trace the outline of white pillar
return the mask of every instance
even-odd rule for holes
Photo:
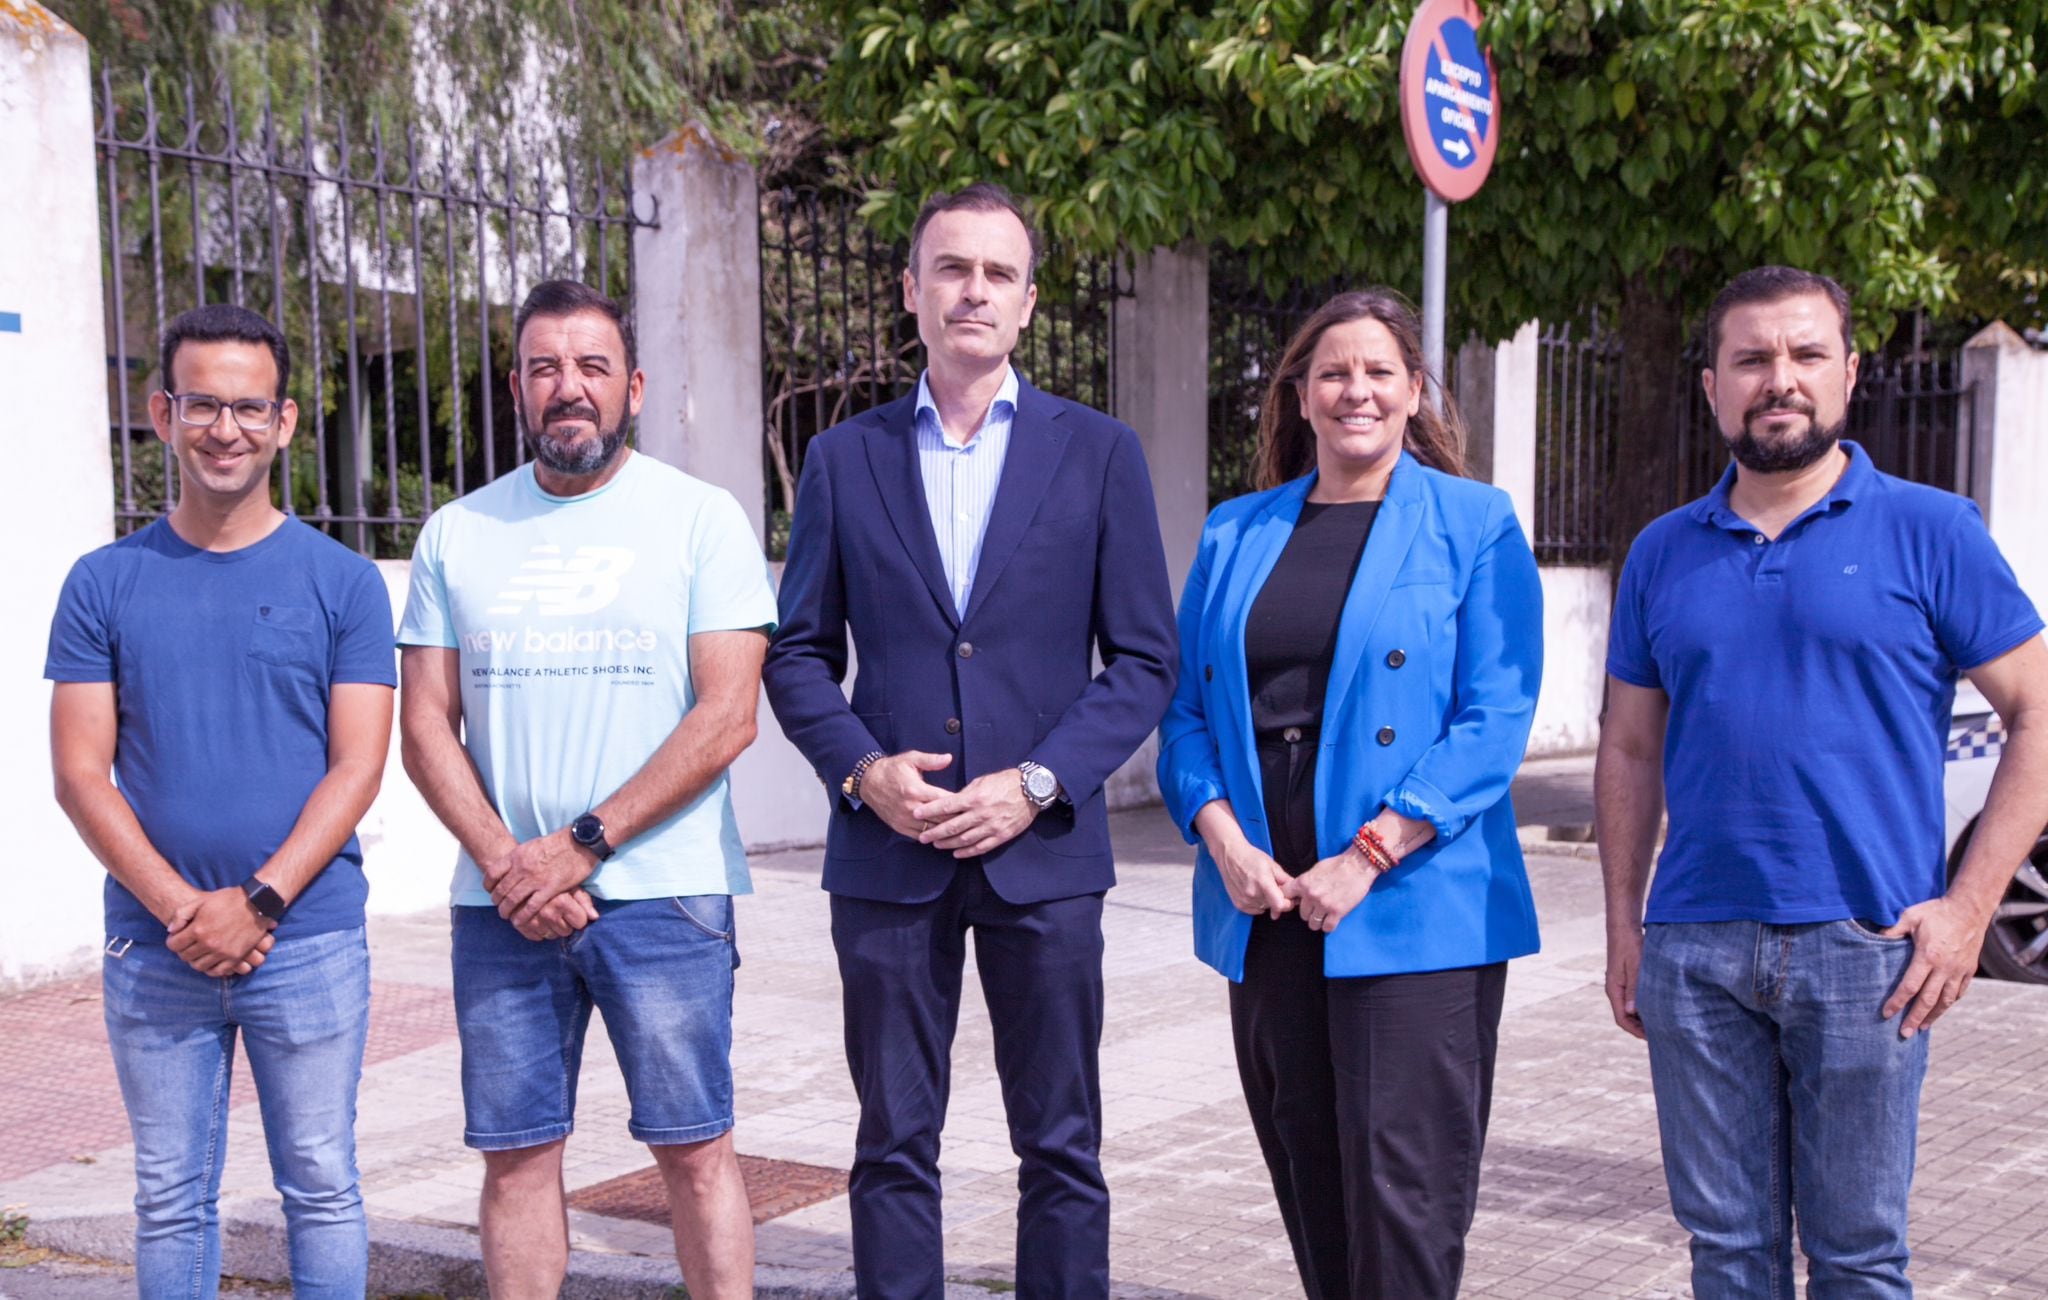
[[[83,38],[34,0],[0,5],[0,176],[16,178],[0,208],[0,391],[29,396],[37,408],[33,423],[50,437],[39,437],[33,472],[22,465],[0,479],[0,547],[8,555],[18,630],[0,655],[0,783],[18,795],[12,814],[14,905],[0,911],[0,988],[84,968],[101,939],[100,898],[104,874],[53,801],[47,734],[49,687],[42,682],[45,634],[63,580],[75,558],[113,536],[113,496],[108,408],[108,353],[103,315],[97,185],[88,48]]]
[[[1112,388],[1113,413],[1136,430],[1147,458],[1170,576],[1176,597],[1193,560],[1208,507],[1209,266],[1206,248],[1189,245],[1156,249],[1135,259],[1132,296],[1115,300]]]
[[[1964,345],[1961,376],[1974,413],[1969,487],[1999,547],[2037,608],[2048,609],[2048,476],[2048,354],[2036,349],[2000,320],[1985,327]]]
[[[746,510],[758,539],[765,541],[765,414],[762,383],[758,185],[753,167],[693,122],[635,159],[635,193],[658,200],[658,229],[635,229],[634,297],[640,363],[647,376],[638,443],[640,449],[732,493]],[[744,842],[751,851],[824,842],[829,805],[806,761],[782,733],[763,693],[757,704],[758,736],[729,769],[735,816]]]
[[[634,163],[635,192],[657,201],[659,227],[634,230],[634,292],[639,361],[648,378],[639,424],[639,449],[733,493],[747,512],[758,537],[764,536],[765,492],[757,182],[751,165],[715,140],[705,126],[693,122],[641,154]]]
[[[1534,510],[1536,479],[1536,429],[1539,323],[1530,320],[1510,339],[1493,347],[1474,337],[1459,350],[1456,398],[1467,425],[1466,463],[1473,476],[1505,489],[1511,498],[1525,533],[1534,541]]]
[[[1178,248],[1156,248],[1134,259],[1131,296],[1115,300],[1112,364],[1112,413],[1135,429],[1147,460],[1169,575],[1176,601],[1194,558],[1208,506],[1209,267],[1207,249],[1186,243]],[[1156,738],[1149,738],[1111,777],[1105,789],[1112,809],[1157,803]]]

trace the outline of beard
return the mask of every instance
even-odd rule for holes
[[[1744,468],[1757,473],[1781,473],[1804,469],[1825,456],[1836,446],[1846,431],[1847,415],[1830,426],[1821,426],[1811,404],[1783,397],[1766,397],[1744,412],[1741,433],[1732,438],[1723,433],[1724,440],[1735,460]],[[1761,418],[1781,411],[1804,415],[1808,421],[1803,432],[1784,436],[1768,443],[1757,437],[1755,426]]]
[[[539,424],[527,421],[525,427],[527,444],[535,459],[553,472],[567,476],[584,477],[594,474],[610,465],[626,442],[629,421],[624,412],[612,428],[604,429],[598,410],[587,403],[554,403],[543,410]],[[549,422],[563,419],[588,420],[598,431],[599,437],[579,440],[555,435],[548,431]]]

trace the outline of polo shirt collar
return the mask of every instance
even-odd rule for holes
[[[1849,506],[1876,483],[1876,472],[1868,455],[1857,442],[1844,438],[1840,444],[1850,460],[1835,484],[1821,500],[1802,514],[1801,518],[1820,512],[1829,512]],[[1715,487],[1691,507],[1691,515],[1700,522],[1725,529],[1749,531],[1752,526],[1737,514],[1730,505],[1730,494],[1737,478],[1737,468],[1732,459]]]

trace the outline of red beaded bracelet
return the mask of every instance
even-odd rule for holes
[[[1397,861],[1383,839],[1370,823],[1365,823],[1355,833],[1352,844],[1369,863],[1384,873],[1392,870]]]

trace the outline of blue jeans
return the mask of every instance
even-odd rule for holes
[[[1783,926],[1742,921],[1648,925],[1637,991],[1638,1009],[1647,1034],[1667,1182],[1675,1216],[1691,1235],[1695,1300],[1793,1298],[1792,1232],[1795,1210],[1812,1298],[1906,1297],[1908,1195],[1914,1167],[1919,1096],[1928,1061],[1928,1034],[1900,1039],[1901,1015],[1886,1021],[1879,1012],[1913,956],[1910,939],[1886,939],[1856,920]]]
[[[354,1117],[367,1030],[369,967],[364,930],[357,928],[280,940],[262,965],[246,977],[210,978],[197,972],[162,945],[111,938],[103,962],[104,1018],[136,1149],[136,1281],[143,1300],[174,1297],[210,1300],[216,1294],[219,1269],[218,1197],[224,1161],[231,1072],[238,1033],[243,1038],[257,1091],[274,1182],[284,1201],[294,1296],[360,1300],[367,1287],[367,1233],[355,1162]]]
[[[560,1140],[572,1131],[582,1048],[593,1007],[601,1012],[619,1062],[630,1101],[629,1131],[636,1140],[653,1145],[689,1144],[713,1139],[734,1126],[730,1049],[734,972],[738,964],[732,899],[724,894],[597,901],[598,919],[564,939],[529,941],[490,906],[451,907],[454,987],[461,1045],[466,1144],[480,1150],[521,1149]]]

